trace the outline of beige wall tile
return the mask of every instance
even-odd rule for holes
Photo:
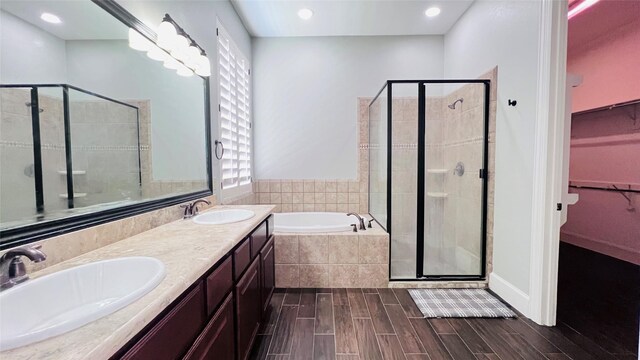
[[[304,192],[304,186],[302,181],[292,181],[292,192],[296,193],[297,192],[301,193]]]
[[[281,182],[281,192],[284,193],[291,193],[292,191],[292,183],[291,181],[283,180]]]
[[[303,203],[303,212],[311,212],[315,211],[314,204],[309,204],[305,203],[304,205]]]
[[[314,211],[317,212],[325,212],[326,210],[326,204],[314,204]]]
[[[315,203],[318,204],[322,204],[326,203],[326,197],[324,192],[320,193],[315,193],[314,200]]]
[[[336,204],[337,202],[337,193],[325,193],[325,202],[328,204]]]
[[[281,202],[284,204],[289,204],[293,203],[293,197],[292,193],[281,193]]]
[[[339,193],[345,193],[349,192],[349,182],[346,180],[337,180],[336,187],[336,191]]]
[[[325,210],[328,212],[336,212],[337,210],[337,204],[325,204]]]
[[[328,280],[328,287],[339,288],[348,288],[361,287],[359,280],[359,265],[329,265]]]
[[[342,236],[330,235],[328,236],[329,246],[329,264],[353,264],[358,263],[358,236],[356,235]]]
[[[304,180],[304,192],[307,193],[313,193],[314,191],[315,186],[315,181],[313,180]]]
[[[292,193],[292,203],[295,204],[302,204],[303,202],[303,193]]]
[[[388,287],[388,265],[380,265],[376,264],[374,265],[358,265],[358,282],[359,286],[364,287]]]
[[[270,180],[269,183],[269,191],[272,192],[280,193],[281,191],[281,184],[280,180]]]
[[[315,193],[324,193],[326,189],[326,184],[324,180],[315,180],[314,189]]]
[[[340,192],[336,194],[337,196],[336,195],[337,204],[348,204],[349,202],[349,195],[348,193],[344,193]]]
[[[326,182],[326,186],[325,191],[328,193],[333,193],[337,192],[337,181],[333,180],[327,180]]]
[[[387,235],[358,235],[359,251],[359,264],[388,264],[389,246],[389,240]]]
[[[324,264],[328,263],[328,237],[325,235],[298,235],[299,243],[299,258],[301,264]]]
[[[299,287],[300,283],[299,270],[299,265],[293,265],[275,264],[275,273],[276,287],[285,288],[295,288]]]
[[[299,283],[301,288],[328,287],[328,265],[300,265],[299,271],[300,275],[300,279]]]
[[[270,192],[270,202],[273,204],[278,204],[282,203],[282,200],[281,193],[277,192],[279,193],[272,192],[271,194]]]
[[[274,240],[275,262],[277,264],[295,264],[299,263],[299,256],[298,235],[280,235],[276,235]]]
[[[303,203],[306,204],[314,204],[315,202],[315,194],[313,193],[309,193],[305,192],[303,196]]]
[[[293,207],[292,204],[282,204],[281,206],[282,212],[291,212],[293,211]]]

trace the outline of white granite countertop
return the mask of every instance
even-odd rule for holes
[[[207,211],[212,211],[228,208],[250,209],[257,214],[252,218],[241,222],[223,225],[200,225],[188,220],[179,220],[150,230],[44,269],[30,275],[34,278],[75,266],[96,261],[127,256],[148,256],[157,258],[166,265],[166,277],[156,288],[135,302],[116,312],[70,332],[33,344],[0,353],[0,358],[4,360],[13,359],[107,359],[122,347],[148,324],[181,294],[245,237],[274,210],[274,206],[270,205],[239,206],[215,206]]]

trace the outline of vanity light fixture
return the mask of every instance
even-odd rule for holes
[[[308,20],[313,16],[313,12],[312,10],[307,8],[302,8],[304,9],[300,9],[297,13],[300,18],[304,20]]]
[[[140,33],[133,29],[129,29],[129,44],[131,48],[142,51],[146,51],[149,58],[163,62],[164,67],[178,71],[178,75],[187,77],[191,76],[195,73],[206,78],[211,75],[210,62],[204,50],[166,13],[162,22],[159,26],[157,32],[157,42],[153,43]]]
[[[437,7],[430,7],[425,11],[425,15],[428,17],[434,17],[440,14],[441,13],[441,9]]]
[[[60,18],[59,17],[55,15],[50,13],[45,12],[43,13],[42,13],[40,17],[43,21],[54,24],[59,24],[62,22]]]

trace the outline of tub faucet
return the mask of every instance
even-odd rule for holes
[[[34,262],[40,262],[46,260],[46,255],[40,250],[41,246],[28,247],[20,247],[7,251],[0,259],[0,290],[4,290],[28,280],[29,279],[25,265],[20,258],[24,256]]]
[[[194,202],[182,205],[180,205],[180,207],[185,209],[184,212],[183,219],[188,219],[196,215],[198,215],[199,210],[197,206],[198,204],[202,203],[206,203],[207,205],[211,205],[211,202],[205,199],[199,199],[195,201]]]
[[[366,230],[365,222],[364,220],[359,214],[355,213],[348,213],[347,216],[352,216],[352,215],[357,217],[359,222],[359,230]]]

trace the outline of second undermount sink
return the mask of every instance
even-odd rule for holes
[[[81,265],[28,281],[0,293],[0,351],[7,350],[26,345],[68,332],[112,313],[132,303],[155,288],[165,278],[165,266],[160,260],[149,257],[124,257]]]
[[[217,225],[233,223],[243,221],[251,218],[256,215],[253,211],[242,209],[226,209],[224,210],[212,211],[202,214],[198,215],[192,219],[197,224]]]

